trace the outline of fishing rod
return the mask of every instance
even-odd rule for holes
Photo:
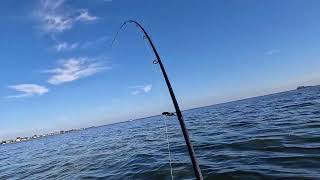
[[[128,24],[135,24],[137,28],[139,28],[144,34],[144,36],[148,41],[153,51],[156,58],[153,62],[155,64],[159,64],[161,70],[164,78],[171,97],[176,113],[176,115],[179,121],[181,129],[182,130],[185,141],[193,167],[195,175],[197,179],[198,180],[203,180],[203,178],[199,164],[197,160],[193,146],[190,139],[188,131],[186,127],[184,119],[177,101],[172,87],[167,74],[165,68],[157,51],[150,37],[143,27],[136,21],[132,20],[128,20],[123,23],[116,35],[112,43],[113,44],[120,30]]]

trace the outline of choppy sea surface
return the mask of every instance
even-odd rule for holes
[[[320,179],[320,87],[313,87],[222,104],[190,110],[183,112],[195,149],[205,179]],[[192,167],[177,119],[173,117],[167,118],[157,116],[148,118],[94,128],[21,143],[0,146],[0,179],[120,179],[171,179],[166,136],[165,135],[165,120],[168,124],[168,132],[171,149],[173,173],[174,179],[194,179]]]

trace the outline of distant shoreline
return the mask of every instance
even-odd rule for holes
[[[0,145],[13,144],[21,142],[29,141],[40,138],[68,133],[69,132],[78,131],[87,129],[100,127],[107,126],[111,125],[124,123],[132,121],[142,120],[147,118],[158,117],[156,116],[161,116],[161,113],[157,115],[148,116],[140,118],[127,120],[103,125],[95,126],[91,126],[86,128],[74,129],[63,131],[56,132],[54,133],[50,133],[43,135],[36,135],[29,137],[21,137],[23,138],[18,137],[14,140],[0,140]],[[235,100],[214,104],[202,106],[197,107],[183,110],[181,111],[183,112],[197,109],[202,108],[219,105],[230,103],[247,100],[257,98],[262,97],[279,94],[288,92],[293,91],[301,90],[311,88],[315,88],[320,87],[320,85],[310,85],[308,86],[299,86],[295,89],[284,91],[274,93],[258,96],[251,97]],[[6,141],[8,141],[8,143],[2,143]],[[37,136],[39,137],[34,137]]]
[[[16,144],[17,143],[26,142],[31,141],[36,139],[40,139],[48,137],[53,136],[64,134],[87,129],[93,128],[96,126],[90,126],[92,127],[76,129],[66,130],[65,131],[63,130],[56,132],[44,134],[38,135],[37,134],[29,137],[16,137],[15,139],[3,140],[0,141],[0,145]]]
[[[296,90],[300,90],[303,89],[317,87],[315,86],[298,86]]]

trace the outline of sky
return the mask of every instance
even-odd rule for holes
[[[133,25],[126,26],[119,34],[112,47],[111,42],[122,23],[129,19],[138,20],[149,33],[156,46],[165,65],[181,108],[187,109],[294,89],[298,86],[320,84],[319,59],[320,35],[320,0],[270,0],[266,1],[252,0],[206,0],[202,1],[162,0],[84,0],[79,1],[63,0],[2,0],[0,8],[0,21],[1,25],[0,42],[0,139],[31,135],[67,129],[101,125],[159,114],[164,111],[173,111],[173,107],[158,65],[152,63],[155,58],[139,30]]]

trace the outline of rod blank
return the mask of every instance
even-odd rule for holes
[[[179,121],[180,125],[188,150],[190,158],[191,159],[195,175],[197,179],[198,180],[203,180],[203,178],[199,164],[197,160],[193,146],[190,139],[189,134],[187,129],[179,106],[177,101],[172,87],[167,74],[165,68],[157,51],[150,37],[143,27],[137,22],[133,20],[127,20],[121,27],[121,28],[125,26],[128,23],[132,23],[134,24],[141,30],[151,46],[154,53],[156,57],[156,59],[154,64],[159,64],[160,67],[171,97],[173,103],[175,108],[177,117]]]

